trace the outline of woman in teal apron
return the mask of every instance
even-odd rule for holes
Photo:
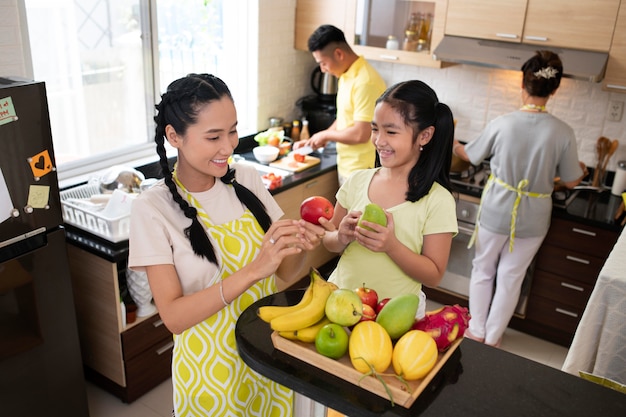
[[[264,186],[255,169],[244,165],[229,165],[229,159],[238,143],[236,110],[228,87],[218,78],[205,74],[191,74],[171,83],[157,108],[155,140],[165,178],[136,198],[132,205],[129,264],[132,269],[146,272],[160,317],[174,336],[172,367],[174,414],[178,416],[288,416],[292,414],[293,394],[290,390],[261,376],[247,366],[238,355],[234,332],[238,316],[254,302],[278,290],[282,290],[307,273],[300,270],[305,253],[319,246],[324,228],[299,220],[280,219],[283,213]],[[178,151],[176,166],[171,173],[164,145],[165,140]]]

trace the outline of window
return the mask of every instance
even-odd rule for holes
[[[192,72],[208,72],[220,76],[229,86],[237,103],[240,135],[254,133],[256,126],[256,106],[249,104],[247,98],[256,96],[252,86],[256,85],[256,41],[250,35],[248,20],[256,11],[246,3],[225,0],[93,0],[24,0],[35,80],[46,82],[56,159],[60,180],[144,157],[154,157],[154,105],[171,81]]]

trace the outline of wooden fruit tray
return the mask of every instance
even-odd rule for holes
[[[383,398],[391,400],[389,395],[380,381],[372,376],[365,377],[353,367],[347,354],[338,360],[331,359],[320,354],[315,350],[315,345],[286,339],[273,332],[271,336],[272,343],[276,349],[305,362],[324,370],[329,373],[361,387]],[[393,398],[393,403],[408,409],[434,377],[464,339],[457,339],[444,353],[439,353],[439,357],[434,367],[422,380],[407,381],[410,390],[399,380],[395,376],[392,365],[381,376],[386,383]]]

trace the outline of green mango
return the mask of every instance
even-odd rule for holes
[[[367,204],[361,217],[357,225],[364,228],[368,230],[372,230],[372,229],[362,224],[363,220],[385,226],[387,225],[387,218],[385,213],[383,209],[378,205],[374,203],[369,203],[371,204]]]
[[[392,339],[397,339],[410,330],[414,323],[419,304],[419,296],[415,294],[409,293],[394,297],[389,300],[378,314],[376,320],[387,332]]]

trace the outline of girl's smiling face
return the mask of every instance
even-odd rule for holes
[[[386,102],[382,102],[376,105],[372,125],[372,141],[376,148],[380,158],[381,165],[386,168],[406,167],[411,168],[416,164],[420,154],[420,143],[416,138],[412,127],[407,125],[400,113],[393,108]]]
[[[179,136],[169,124],[166,128],[166,135],[170,144],[178,150],[177,174],[189,191],[201,191],[213,185],[216,177],[221,177],[226,174],[228,167],[228,160],[238,143],[237,116],[234,104],[230,98],[224,97],[202,106],[198,112],[196,123],[188,126],[184,136]]]

